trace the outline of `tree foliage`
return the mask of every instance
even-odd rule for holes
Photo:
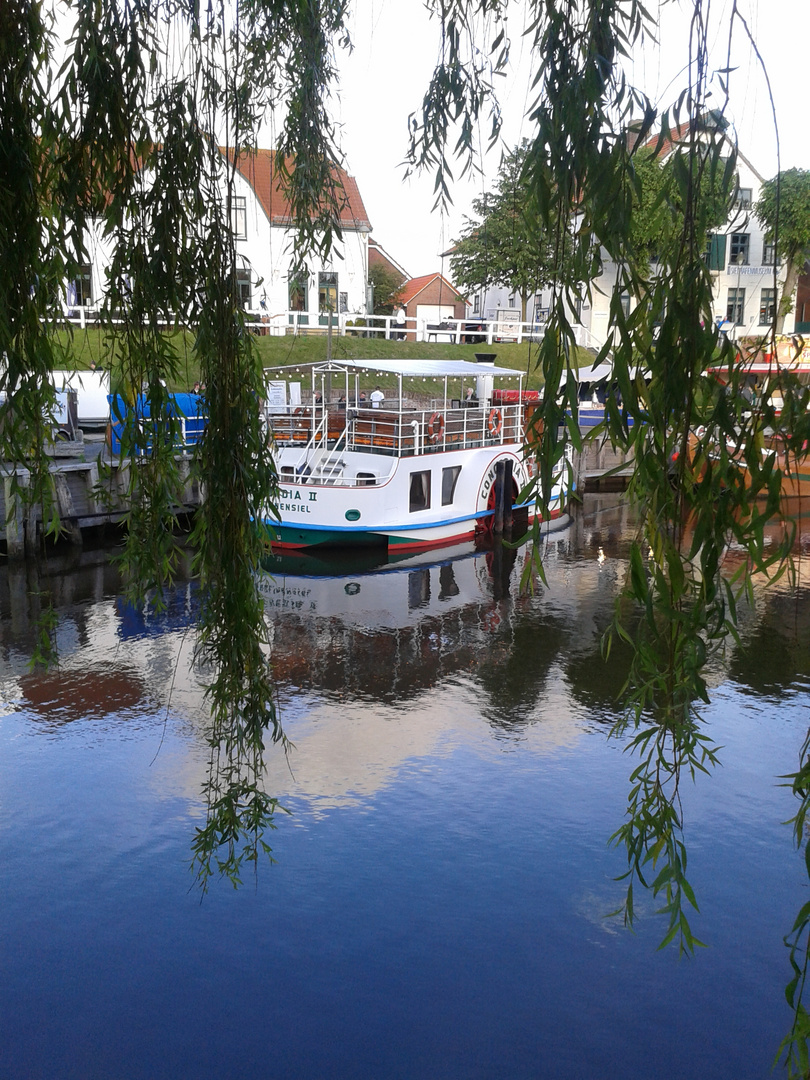
[[[792,309],[792,302],[798,279],[806,260],[810,258],[810,171],[794,168],[782,172],[763,184],[760,197],[755,207],[755,212],[760,222],[766,229],[766,239],[775,245],[778,259],[784,259],[786,266],[786,275],[777,315],[779,333],[783,330],[786,317]]]
[[[676,174],[678,154],[658,145],[656,140],[650,140],[635,151],[632,158],[632,169],[635,191],[631,215],[630,246],[644,269],[649,261],[657,259],[660,252],[665,252],[683,228],[685,214],[689,212],[689,207],[683,204]],[[727,221],[729,213],[729,192],[724,176],[709,168],[702,168],[699,175],[701,205],[705,208],[706,228],[711,231]],[[712,113],[702,119],[708,131],[712,126]],[[719,134],[727,127],[720,117],[716,126]]]
[[[383,263],[377,263],[369,266],[368,278],[374,289],[374,314],[390,315],[393,311],[404,282],[403,276],[393,269]]]
[[[105,328],[123,360],[131,391],[144,387],[154,425],[129,424],[123,452],[136,452],[156,430],[169,433],[130,475],[130,532],[124,559],[135,593],[156,596],[172,575],[171,510],[180,486],[164,383],[181,359],[159,327],[161,314],[192,327],[201,376],[208,386],[209,427],[194,469],[207,495],[194,530],[203,601],[197,656],[209,673],[209,816],[195,843],[195,865],[204,883],[215,866],[238,882],[243,865],[256,860],[277,806],[262,786],[264,741],[284,738],[274,706],[270,651],[254,578],[264,540],[258,527],[276,490],[275,466],[258,418],[262,375],[240,312],[230,215],[236,155],[249,153],[268,107],[284,114],[278,145],[298,234],[296,256],[329,252],[338,234],[340,194],[333,185],[338,157],[328,106],[335,47],[346,40],[347,0],[323,0],[317,5],[261,0],[181,6],[162,0],[123,5],[74,0],[75,31],[64,67],[54,76],[50,36],[36,0],[18,0],[0,7],[0,352],[6,360],[0,381],[17,422],[2,427],[4,457],[32,462],[30,496],[48,501],[47,470],[41,453],[46,377],[56,358],[57,289],[84,261],[88,235],[98,229],[112,248]],[[733,348],[716,333],[711,317],[712,281],[703,255],[719,202],[729,206],[736,187],[736,162],[721,123],[705,123],[710,108],[706,0],[693,0],[685,90],[663,114],[629,83],[623,59],[656,28],[639,0],[531,0],[518,8],[537,64],[528,116],[532,136],[508,158],[502,185],[482,200],[465,238],[487,256],[453,268],[465,287],[500,280],[526,297],[541,281],[553,284],[550,318],[538,359],[546,391],[535,415],[538,493],[548,493],[568,443],[581,448],[584,436],[577,424],[571,311],[592,292],[603,253],[619,268],[607,333],[615,377],[602,434],[635,460],[631,492],[640,525],[613,631],[633,647],[634,659],[617,732],[637,752],[624,821],[614,836],[627,856],[626,919],[634,919],[634,884],[648,885],[663,901],[665,939],[690,952],[699,943],[689,920],[698,903],[688,878],[680,793],[682,780],[710,769],[717,758],[699,713],[707,697],[706,664],[735,631],[736,607],[754,572],[785,573],[792,533],[781,491],[784,458],[762,453],[764,430],[776,431],[789,462],[804,454],[810,432],[808,389],[778,370],[753,413],[743,395]],[[463,171],[473,167],[482,118],[495,142],[501,125],[494,85],[509,59],[508,0],[428,0],[442,27],[438,62],[420,107],[410,117],[409,167],[433,169],[438,204],[449,197],[454,152]],[[793,1076],[806,1065],[808,1032],[801,1003],[809,912],[801,910],[792,942],[794,1027],[784,1049]],[[654,135],[656,150],[671,142],[666,185],[645,205],[644,176],[652,167],[638,149]],[[730,539],[747,555],[741,570],[728,578],[722,558]],[[774,518],[785,520],[785,544],[767,547],[763,527]],[[493,269],[494,249],[503,247],[518,270]],[[640,299],[628,317],[618,298],[623,291]],[[772,214],[775,242],[791,235]],[[733,6],[729,31],[747,29]],[[796,795],[807,800],[801,774]]]
[[[474,217],[468,217],[462,234],[455,243],[451,257],[451,271],[455,282],[464,290],[472,291],[496,285],[505,287],[520,297],[522,317],[525,321],[528,298],[562,275],[563,268],[557,258],[557,252],[551,238],[543,232],[536,217],[527,212],[530,190],[524,168],[529,149],[528,140],[524,140],[518,147],[503,157],[494,191],[485,193],[473,202]]]

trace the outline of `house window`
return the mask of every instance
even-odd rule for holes
[[[431,477],[430,470],[415,472],[410,474],[410,485],[409,508],[410,512],[425,510],[430,508],[430,483]]]
[[[247,202],[246,197],[240,196],[233,196],[231,199],[230,215],[232,232],[235,239],[247,239]]]
[[[304,270],[299,274],[295,275],[291,274],[289,278],[289,310],[292,311],[304,312],[308,311],[308,272]]]
[[[764,242],[763,247],[762,266],[773,266],[776,262],[776,245],[772,242]]]
[[[509,296],[508,301],[509,308],[512,309],[516,307],[516,300],[515,296]]]
[[[319,272],[318,289],[318,303],[320,312],[337,312],[338,293],[337,289],[338,281],[338,275],[334,272]]]
[[[92,267],[88,264],[79,266],[77,276],[73,279],[71,291],[74,295],[69,298],[70,306],[85,307],[92,306],[93,302],[92,277]]]
[[[246,310],[251,308],[251,278],[250,271],[246,269],[236,269],[236,276],[237,300],[240,307]]]
[[[775,318],[776,302],[776,290],[771,287],[761,289],[761,295],[759,319],[759,325],[764,326],[772,324]]]
[[[749,244],[750,238],[749,234],[741,233],[732,233],[730,239],[730,252],[729,263],[735,265],[748,265],[749,259]]]
[[[737,194],[737,204],[744,209],[749,209],[752,204],[752,188],[748,187],[739,187]]]
[[[461,465],[442,469],[442,505],[449,505],[453,503],[455,489],[461,469]]]
[[[709,234],[706,253],[705,257],[710,271],[718,271],[725,269],[726,241],[727,239],[725,235],[717,234]]]
[[[630,294],[625,292],[621,294],[619,300],[625,319],[629,318],[630,312]]]
[[[727,321],[740,325],[744,322],[745,294],[745,288],[729,288],[727,306],[726,317]]]

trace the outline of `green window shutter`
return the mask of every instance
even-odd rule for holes
[[[726,247],[727,236],[722,234],[711,234],[709,239],[708,254],[708,262],[710,270],[723,270],[725,267]]]

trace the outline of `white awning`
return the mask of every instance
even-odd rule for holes
[[[503,377],[521,377],[526,374],[520,370],[503,368],[490,363],[479,363],[460,360],[430,359],[333,359],[330,365],[325,362],[311,365],[312,370],[317,372],[364,371],[372,376],[376,373],[383,375],[396,375],[406,377],[430,377],[434,378],[453,377],[473,378],[480,375],[491,375]],[[275,369],[274,371],[290,371],[288,367]]]

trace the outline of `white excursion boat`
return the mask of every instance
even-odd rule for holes
[[[368,545],[387,546],[389,551],[416,551],[458,543],[492,530],[498,494],[507,518],[512,511],[518,528],[540,514],[535,497],[519,502],[531,478],[532,460],[527,454],[526,429],[540,395],[522,390],[523,372],[468,361],[390,360],[335,360],[303,369],[311,379],[308,401],[303,404],[300,383],[286,384],[290,368],[268,373],[267,419],[279,473],[278,517],[267,516],[276,549]],[[561,481],[551,493],[551,517],[559,516],[567,502]],[[385,382],[385,396],[375,384]],[[396,396],[387,388],[396,381]],[[495,383],[512,383],[508,390]]]

